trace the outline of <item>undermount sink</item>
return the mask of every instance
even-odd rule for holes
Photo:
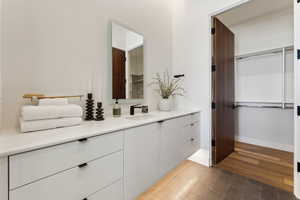
[[[143,120],[153,118],[154,116],[150,114],[143,114],[141,115],[140,113],[139,115],[135,115],[126,117],[126,119],[133,120]]]

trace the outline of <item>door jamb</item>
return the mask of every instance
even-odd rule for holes
[[[210,104],[212,101],[212,72],[211,68],[212,62],[212,49],[213,51],[212,42],[212,37],[211,33],[212,25],[212,20],[214,16],[218,15],[233,9],[238,7],[251,1],[253,0],[240,0],[223,8],[216,10],[209,14],[208,18],[209,20],[209,30],[208,30],[210,34],[209,37],[209,50],[208,48],[209,54],[209,69],[210,73],[209,88],[209,96]],[[210,141],[209,148],[209,165],[210,167],[213,166],[212,157],[212,133],[212,109],[210,105],[209,112],[209,143]]]

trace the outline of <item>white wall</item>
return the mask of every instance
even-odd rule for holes
[[[273,13],[269,13],[262,16],[251,19],[239,24],[228,26],[235,33],[236,39],[236,45],[235,47],[236,55],[239,55],[258,51],[272,49],[281,47],[286,46],[293,45],[294,40],[293,31],[293,10],[289,9],[278,11]]]
[[[127,38],[126,38],[128,30],[121,26],[117,24],[113,23],[112,24],[112,47],[120,49],[126,51],[127,49]]]
[[[131,31],[132,32],[128,32],[127,37],[127,51],[129,51],[138,47],[142,45],[143,45],[143,37],[140,35],[136,33]]]
[[[238,108],[238,112],[236,114],[236,140],[247,143],[268,147],[293,152],[294,150],[294,134],[293,111],[291,110],[274,109],[254,108]]]
[[[297,116],[297,109],[295,109],[295,155],[294,159],[295,165],[294,169],[295,179],[295,186],[294,191],[297,197],[300,198],[300,175],[297,171],[297,162],[300,162],[300,140],[299,136],[300,130],[299,132],[300,122],[300,117]],[[295,18],[294,24],[295,32],[294,30],[295,40],[295,49],[300,49],[300,3],[297,3],[297,0],[294,0],[294,20]],[[295,50],[295,107],[300,105],[300,72],[299,68],[300,66],[300,62],[297,58],[297,54]]]
[[[236,140],[249,143],[290,151],[294,152],[294,133],[293,110],[270,109],[254,108],[237,108],[236,129]],[[271,13],[245,21],[241,23],[229,26],[230,30],[234,32],[235,36],[235,54],[240,55],[269,49],[273,49],[293,45],[294,41],[293,13],[293,9],[287,9]],[[280,102],[282,97],[282,55],[281,53],[244,59],[236,62],[236,69],[237,73],[236,82],[236,101],[257,101],[262,102],[266,101],[275,102]],[[289,79],[286,95],[288,101],[293,102],[293,66],[292,62],[295,56],[289,51],[286,56],[288,68],[287,76]]]
[[[210,145],[211,111],[211,91],[210,93],[211,85],[211,53],[209,52],[211,39],[210,24],[210,19],[209,15],[234,3],[238,2],[238,0],[174,0],[173,21],[173,73],[178,74],[184,73],[185,75],[184,85],[187,92],[184,98],[179,99],[180,104],[186,106],[193,105],[203,109],[202,116],[201,143],[201,147],[208,150]]]
[[[110,20],[115,20],[143,34],[145,38],[145,65],[146,83],[148,83],[156,72],[161,72],[171,67],[172,60],[171,35],[172,18],[171,8],[169,0],[126,0],[120,1],[114,0],[3,0],[3,75],[3,94],[4,128],[16,127],[20,106],[25,101],[21,98],[24,93],[65,94],[85,94],[90,91],[94,92],[97,99],[105,102],[105,113],[111,112],[107,104],[109,99],[107,90],[110,78],[108,78],[109,34],[108,25]],[[151,109],[155,108],[159,98],[154,95],[152,88],[147,88],[145,95],[145,103],[149,105]]]
[[[143,36],[124,27],[115,23],[113,23],[112,26],[112,47],[114,47],[125,51],[129,51],[143,44]]]

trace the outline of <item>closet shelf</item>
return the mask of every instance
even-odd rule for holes
[[[290,46],[288,46],[279,48],[271,49],[260,51],[250,53],[239,55],[235,57],[236,60],[240,60],[252,57],[265,55],[272,54],[280,53],[284,51],[284,50],[286,51],[290,51],[294,50],[294,46],[292,45]]]

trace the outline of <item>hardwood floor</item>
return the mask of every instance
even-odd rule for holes
[[[245,176],[249,178],[263,183],[268,184],[281,189],[291,192],[293,191],[293,153],[261,147],[253,145],[242,143],[236,142],[235,147],[235,152],[228,157],[216,166],[218,167],[240,175]]]
[[[184,161],[184,162],[138,198],[138,200],[294,200],[296,199],[293,194],[288,192],[244,177],[219,168],[209,168],[190,161]]]

